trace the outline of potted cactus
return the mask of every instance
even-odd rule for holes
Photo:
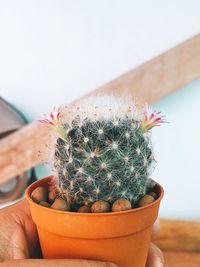
[[[49,118],[41,120],[46,125],[55,129],[55,138],[52,152],[54,175],[40,180],[32,184],[27,190],[26,195],[30,205],[33,219],[37,226],[42,251],[44,258],[83,258],[109,261],[117,264],[122,267],[144,267],[146,260],[151,233],[153,224],[157,218],[160,201],[163,195],[163,188],[150,178],[154,160],[150,130],[165,121],[159,112],[153,112],[147,104],[141,108],[131,104],[129,99],[106,96],[86,99],[79,104],[52,111]]]

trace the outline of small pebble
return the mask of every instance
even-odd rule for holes
[[[99,201],[94,202],[91,207],[91,212],[94,213],[98,213],[109,212],[111,210],[111,206],[110,203],[103,200],[97,200]]]
[[[45,207],[49,208],[50,206],[50,204],[49,203],[45,201],[41,201],[39,204]]]
[[[154,188],[156,186],[156,182],[154,180],[150,179],[149,182],[149,188]]]
[[[152,191],[153,192],[151,192],[148,193],[146,194],[151,196],[155,199],[157,199],[157,194],[156,193]]]
[[[85,205],[81,207],[78,209],[78,212],[83,213],[91,213],[91,210],[89,206]]]
[[[54,202],[51,206],[50,208],[58,210],[66,211],[70,211],[70,204],[65,200],[61,198],[56,198]]]
[[[33,191],[31,195],[32,200],[37,203],[39,204],[42,201],[48,201],[48,192],[46,187],[40,187],[42,186],[38,187],[34,190]]]
[[[139,200],[138,206],[141,207],[145,206],[155,201],[154,197],[150,195],[146,194],[148,195],[144,195],[144,197]]]
[[[56,194],[56,190],[53,190],[49,192],[48,195],[49,203],[51,203],[52,204],[55,200],[57,196]]]
[[[132,208],[130,201],[126,199],[120,198],[122,199],[118,199],[113,203],[112,207],[112,211],[115,212],[129,210]]]

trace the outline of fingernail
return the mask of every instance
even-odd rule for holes
[[[154,224],[153,227],[152,236],[151,237],[153,241],[158,235],[160,230],[160,223],[159,219],[157,219]]]
[[[164,267],[164,259],[163,254],[159,248],[155,246],[154,249],[157,255],[156,256],[155,267]]]
[[[157,218],[154,224],[154,226],[158,233],[160,230],[160,220]]]
[[[163,254],[159,248],[153,244],[151,242],[150,247],[150,256],[148,260],[148,265],[146,266],[153,267],[164,267],[164,259]]]
[[[163,263],[159,261],[160,262],[156,262],[155,267],[164,267]]]

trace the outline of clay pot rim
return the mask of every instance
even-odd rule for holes
[[[79,216],[88,217],[88,216],[92,217],[111,216],[117,216],[127,214],[134,212],[139,212],[142,210],[148,209],[150,207],[155,205],[162,200],[162,199],[164,195],[164,190],[162,186],[158,183],[154,181],[159,189],[160,193],[159,197],[153,202],[143,207],[133,208],[129,210],[123,211],[114,212],[94,213],[85,213],[66,211],[62,211],[48,208],[41,205],[40,205],[32,200],[30,196],[33,190],[34,189],[47,183],[51,180],[53,176],[51,175],[38,180],[33,183],[26,189],[25,194],[26,199],[30,202],[37,208],[41,208],[42,209],[53,213],[66,215],[73,216]]]

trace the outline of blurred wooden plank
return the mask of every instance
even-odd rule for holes
[[[38,122],[34,122],[23,127],[18,131],[17,131],[5,138],[0,141],[0,184],[28,169],[34,165],[38,164],[42,159],[39,155],[39,150],[45,150],[45,144],[46,144],[50,134],[50,130],[42,125]]]
[[[200,265],[200,253],[179,252],[178,252],[169,251],[165,252],[164,253],[165,263],[165,267],[199,267]]]
[[[196,252],[200,252],[200,221],[193,221],[171,220],[166,220],[162,219],[161,222],[161,228],[159,236],[156,238],[155,243],[163,250],[179,251]]]
[[[137,100],[139,103],[156,101],[162,97],[170,93],[196,78],[200,76],[200,35],[198,35],[175,47],[155,58],[127,73],[105,85],[88,94],[100,94],[129,95]],[[34,122],[0,141],[0,183],[5,181],[39,163],[43,158],[37,156],[37,152],[42,149],[43,144],[48,143],[48,132],[46,128]]]
[[[101,88],[97,89],[96,91],[98,94],[100,90],[102,93],[111,92],[117,95],[130,95],[138,100],[139,103],[143,103],[145,101],[149,102],[153,102],[158,100],[162,97],[170,93],[195,79],[200,77],[200,33],[194,37],[184,42],[155,58],[136,68],[116,79],[107,84]]]

